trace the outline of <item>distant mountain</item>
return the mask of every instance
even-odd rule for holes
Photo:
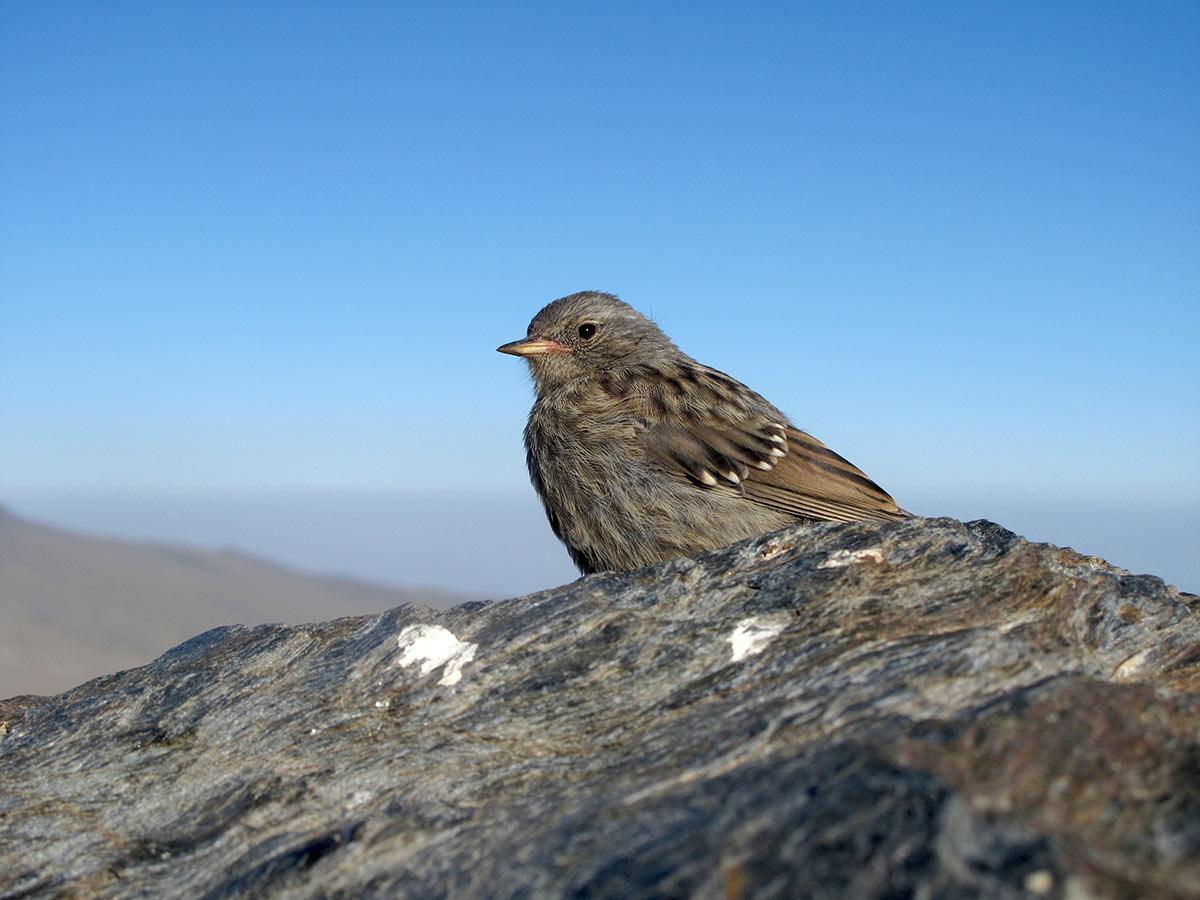
[[[57,693],[95,676],[144,664],[173,645],[211,627],[228,624],[295,623],[380,611],[411,602],[444,608],[467,599],[437,592],[396,588],[343,578],[302,573],[237,551],[202,551],[162,544],[129,542],[79,534],[25,520],[0,507],[0,699],[24,693]]]

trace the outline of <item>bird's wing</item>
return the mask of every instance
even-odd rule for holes
[[[804,517],[841,521],[869,518],[883,520],[907,518],[908,514],[898,506],[890,495],[850,462],[807,433],[788,426],[786,433],[788,452],[772,469],[755,473],[745,482],[746,495],[762,505]]]
[[[700,367],[703,376],[716,375],[732,384],[732,394],[727,382],[702,376],[700,384],[713,389],[712,405],[692,404],[682,411],[675,407],[673,416],[657,417],[641,436],[648,457],[668,473],[713,490],[732,490],[763,506],[798,517],[823,520],[900,519],[908,515],[892,498],[857,467],[810,435],[786,424],[760,396],[716,371]]]

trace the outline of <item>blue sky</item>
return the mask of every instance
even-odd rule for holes
[[[687,352],[749,383],[920,512],[955,511],[968,500],[985,515],[991,498],[1178,510],[1200,509],[1200,53],[1200,4],[832,4],[203,4],[2,2],[0,22],[0,498],[29,492],[327,490],[528,496],[519,431],[531,397],[521,363],[495,353],[548,299],[586,287],[613,291],[654,316]]]

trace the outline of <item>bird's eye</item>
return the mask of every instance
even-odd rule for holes
[[[597,325],[592,323],[586,323],[579,326],[578,331],[579,337],[586,340],[593,337],[597,330]]]

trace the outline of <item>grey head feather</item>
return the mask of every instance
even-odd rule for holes
[[[612,294],[596,291],[582,291],[552,301],[536,314],[528,327],[528,336],[556,340],[573,352],[527,357],[538,394],[543,395],[578,379],[635,365],[642,365],[687,358],[655,323]]]

